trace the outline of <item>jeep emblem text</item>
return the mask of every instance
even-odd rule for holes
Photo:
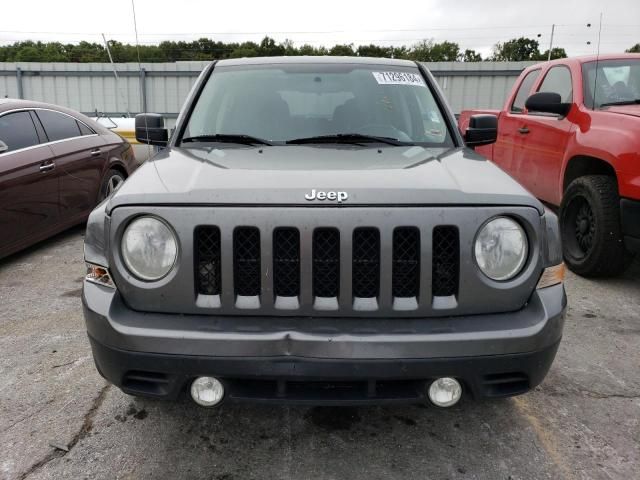
[[[305,199],[310,201],[315,200],[337,200],[339,204],[348,199],[348,195],[347,192],[341,191],[330,191],[326,192],[322,191],[317,191],[313,188],[310,193],[305,195]]]

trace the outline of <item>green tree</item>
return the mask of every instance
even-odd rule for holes
[[[391,58],[393,55],[393,47],[384,47],[371,44],[369,45],[362,45],[357,48],[356,52],[358,56],[367,57],[372,57]]]
[[[638,43],[626,50],[625,51],[625,52],[630,53],[640,53],[640,43]]]
[[[431,39],[423,40],[415,44],[408,52],[408,58],[413,60],[426,62],[447,61],[457,61],[460,54],[460,48],[457,43],[445,41],[440,43],[436,43]]]
[[[494,46],[492,60],[497,61],[520,61],[541,60],[541,55],[539,49],[539,44],[537,40],[523,37],[510,40],[503,43],[498,43]]]
[[[478,53],[474,50],[470,49],[467,49],[460,55],[459,60],[465,62],[480,62],[482,61],[482,57],[480,53]]]
[[[336,45],[329,50],[329,55],[334,56],[355,56],[355,52],[353,48],[353,44],[346,44],[344,45]]]
[[[557,47],[553,47],[551,51],[551,60],[555,59],[566,58],[567,58],[567,54],[564,48]],[[539,59],[542,60],[547,60],[549,57],[549,51],[548,49],[543,53],[541,54]]]

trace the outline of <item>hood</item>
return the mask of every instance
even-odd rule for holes
[[[542,204],[498,167],[469,149],[429,149],[417,146],[374,148],[349,145],[237,147],[225,144],[225,148],[168,148],[141,166],[123,185],[110,200],[109,209],[131,204],[264,205],[344,206],[367,205],[511,205],[532,206],[543,212]],[[319,192],[343,192],[341,204],[336,200],[305,199],[305,195],[312,196],[312,190]]]
[[[637,117],[640,117],[640,105],[635,104],[633,105],[617,105],[606,107],[606,112],[621,114]]]

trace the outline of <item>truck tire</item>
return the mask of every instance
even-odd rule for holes
[[[579,178],[570,183],[564,194],[560,208],[560,219],[564,258],[567,265],[572,271],[582,276],[593,277],[611,276],[621,273],[626,266],[628,255],[624,246],[620,220],[620,202],[616,178],[604,175],[587,175]]]
[[[110,196],[121,186],[125,179],[125,176],[119,171],[114,169],[110,169],[105,176],[101,185],[100,190],[99,198],[99,202],[101,202],[105,199]]]

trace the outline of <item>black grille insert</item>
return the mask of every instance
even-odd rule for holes
[[[201,226],[196,229],[195,236],[196,287],[197,293],[208,295],[219,295],[221,291],[221,276],[220,261],[221,257],[220,236],[220,231],[218,227],[214,226]]]
[[[239,227],[234,230],[234,236],[233,240],[234,248],[234,278],[235,294],[242,296],[256,296],[260,294],[261,288],[260,249],[260,233],[258,228],[254,227]]]
[[[274,292],[276,296],[292,297],[300,295],[300,239],[298,230],[294,228],[285,227],[275,229],[273,236],[273,260],[274,282]]]
[[[449,296],[458,294],[459,272],[459,235],[457,227],[453,226],[436,226],[433,231],[433,249],[432,272],[432,292],[434,296]]]
[[[353,258],[352,263],[353,297],[367,298],[378,297],[379,293],[380,273],[380,236],[379,232],[376,228],[364,227],[354,229],[353,236]]]
[[[393,235],[393,253],[392,284],[392,293],[393,297],[406,298],[417,297],[419,292],[420,262],[420,234],[418,229],[414,227],[399,227],[394,230]]]
[[[317,297],[337,297],[339,292],[340,258],[340,235],[338,230],[334,228],[319,228],[314,231],[313,238],[313,294]]]

